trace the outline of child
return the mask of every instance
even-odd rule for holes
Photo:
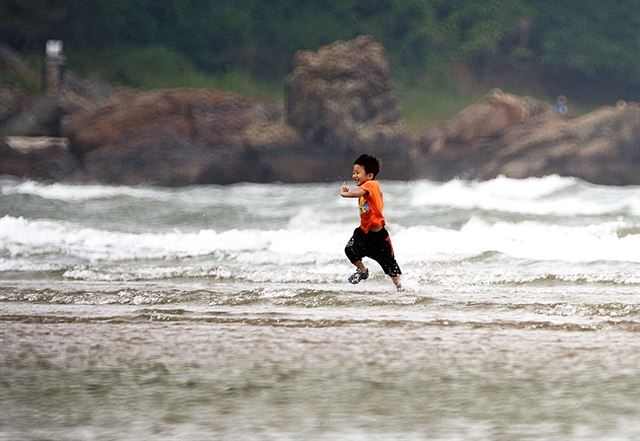
[[[554,106],[554,110],[558,113],[564,116],[568,115],[567,98],[563,95],[559,95],[556,100],[556,104]]]
[[[401,290],[401,270],[396,262],[390,236],[385,228],[385,220],[382,213],[384,204],[382,192],[378,181],[374,180],[380,169],[380,164],[377,158],[364,153],[354,161],[352,176],[357,188],[351,191],[344,183],[340,190],[340,196],[350,198],[358,198],[358,204],[361,221],[359,227],[355,229],[353,235],[345,247],[345,252],[350,261],[357,267],[356,272],[347,280],[354,285],[368,278],[369,272],[362,262],[362,257],[369,257],[379,263],[385,273],[391,277],[397,289]]]

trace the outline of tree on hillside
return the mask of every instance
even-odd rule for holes
[[[452,62],[463,63],[480,72],[491,68],[528,70],[544,76],[591,80],[605,78],[633,88],[640,86],[640,31],[640,0],[616,0],[606,3],[583,0],[564,2],[556,0],[489,0],[480,2],[473,0],[281,0],[217,0],[213,2],[198,0],[56,0],[4,0],[0,5],[0,39],[25,52],[40,52],[48,38],[62,38],[67,48],[88,51],[96,49],[147,46],[164,46],[188,58],[201,69],[213,72],[226,70],[233,66],[249,71],[260,77],[280,77],[288,71],[295,49],[313,49],[338,39],[350,39],[361,33],[371,34],[385,45],[395,73],[414,80],[446,73],[446,66]]]

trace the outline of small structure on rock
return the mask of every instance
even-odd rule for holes
[[[61,91],[64,79],[65,57],[63,53],[63,42],[60,40],[48,40],[46,44],[45,58],[43,68],[44,68],[43,79],[43,89],[49,93],[57,93]]]

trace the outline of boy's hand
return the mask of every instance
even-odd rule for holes
[[[340,196],[350,198],[356,198],[367,195],[367,191],[357,187],[353,190],[350,190],[346,185],[344,182],[340,190]]]

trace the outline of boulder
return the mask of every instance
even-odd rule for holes
[[[297,129],[305,141],[324,145],[350,147],[356,150],[382,154],[395,152],[404,157],[411,144],[395,95],[388,64],[383,46],[368,36],[360,36],[354,40],[346,42],[337,42],[314,51],[299,51],[295,54],[293,69],[287,79],[285,93],[287,121]]]
[[[593,183],[619,185],[640,184],[640,106],[636,103],[621,103],[615,107],[604,107],[578,118],[568,118],[553,112],[549,106],[536,100],[494,91],[480,102],[469,107],[453,118],[437,127],[421,134],[418,141],[421,148],[419,166],[423,177],[440,180],[447,180],[456,177],[472,179],[490,179],[500,175],[516,178],[522,178],[555,174],[578,177]]]
[[[521,97],[494,89],[480,102],[469,107],[444,124],[447,141],[466,143],[482,139],[498,137],[508,129],[521,123],[534,116],[544,113],[553,113],[552,108],[531,97]]]
[[[609,185],[640,185],[640,103],[630,103],[620,106],[606,106],[578,118],[571,119],[548,116],[534,119],[509,131],[493,149],[495,153],[490,161],[483,165],[478,174],[479,178],[486,179],[501,175],[516,178],[554,174],[577,177],[593,183]]]
[[[68,179],[79,170],[80,165],[76,157],[70,152],[68,141],[63,138],[35,137],[8,137],[0,141],[0,175],[10,175],[45,180],[63,180]]]
[[[56,137],[60,135],[59,130],[60,122],[64,115],[68,114],[70,110],[66,108],[64,101],[57,96],[51,95],[38,95],[29,97],[21,104],[19,108],[13,110],[13,114],[11,115],[2,122],[2,131],[9,134],[19,136]]]
[[[51,93],[22,97],[21,101],[14,102],[12,106],[5,111],[5,117],[0,120],[0,132],[17,136],[30,136],[59,137],[61,133],[61,124],[65,117],[76,112],[89,108],[96,102],[93,97],[80,94],[70,90],[65,90],[58,93]]]
[[[251,157],[251,149],[264,143],[278,145],[299,141],[297,134],[283,125],[281,108],[275,104],[256,101],[229,93],[211,90],[181,90],[143,91],[122,90],[87,110],[73,114],[65,120],[63,129],[71,144],[73,151],[81,158],[84,165],[83,179],[103,182],[133,184],[146,183],[169,185],[184,185],[202,183],[227,183],[245,180],[259,180],[260,176],[253,177],[245,162]]]

